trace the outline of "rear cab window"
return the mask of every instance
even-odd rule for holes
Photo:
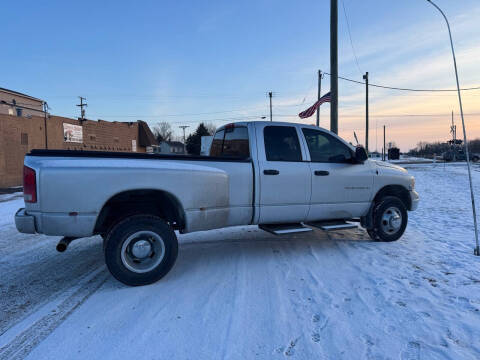
[[[227,125],[224,129],[217,131],[213,139],[210,152],[210,156],[243,159],[250,158],[248,129],[244,126]]]

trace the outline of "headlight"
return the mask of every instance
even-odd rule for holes
[[[415,178],[413,177],[411,177],[410,182],[410,190],[414,190],[415,186]]]

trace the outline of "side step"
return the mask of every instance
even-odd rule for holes
[[[290,223],[288,224],[262,224],[258,225],[260,229],[271,233],[277,235],[281,235],[295,233],[314,231],[311,228],[307,227],[300,223]]]
[[[356,224],[348,223],[343,220],[337,220],[335,221],[323,221],[311,222],[307,223],[307,225],[315,227],[325,231],[343,230],[356,228],[359,226]]]

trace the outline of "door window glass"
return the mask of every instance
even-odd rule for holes
[[[302,161],[302,158],[300,146],[297,134],[295,127],[281,126],[266,126],[264,129],[264,135],[266,159],[269,161]]]
[[[351,150],[339,140],[328,134],[314,129],[304,128],[302,130],[306,140],[310,154],[311,160],[313,162],[347,163],[352,161],[353,158]]]

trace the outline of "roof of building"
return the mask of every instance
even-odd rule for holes
[[[15,91],[8,89],[0,87],[0,91],[2,91],[7,92],[12,94],[17,95],[28,98],[34,100],[40,101],[43,102],[43,100],[38,98],[33,97],[29,95]]]
[[[185,145],[181,142],[177,141],[165,141],[165,143],[166,143],[170,146],[179,146],[183,147]]]
[[[138,121],[139,136],[138,138],[140,147],[141,146],[145,146],[158,145],[158,143],[146,122],[139,120]]]

